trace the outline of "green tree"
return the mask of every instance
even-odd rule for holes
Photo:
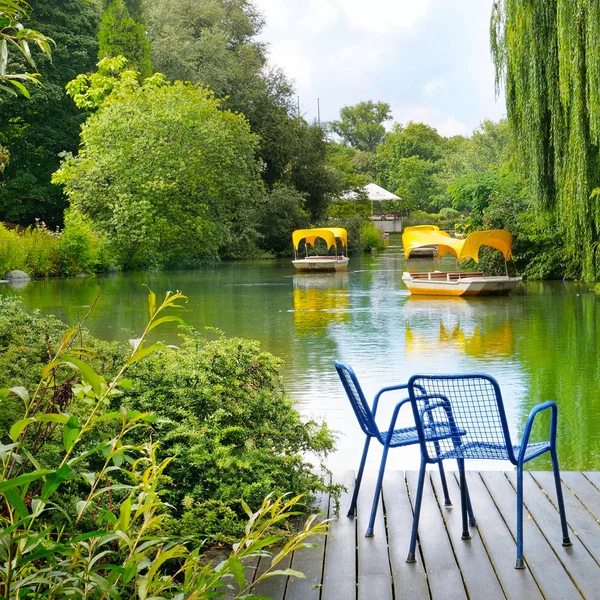
[[[597,278],[600,272],[600,258],[597,252],[600,235],[600,196],[591,193],[600,183],[600,4],[586,0],[549,0],[545,2],[531,2],[527,0],[497,0],[494,4],[491,22],[491,41],[497,85],[505,83],[508,118],[525,159],[533,199],[539,212],[546,211],[559,217],[570,255],[581,261],[583,276],[587,279]]]
[[[254,250],[257,237],[255,223],[263,192],[254,153],[257,141],[243,116],[219,109],[219,102],[208,91],[180,82],[169,84],[157,75],[140,84],[132,71],[124,71],[117,80],[111,94],[82,129],[80,156],[68,158],[55,175],[55,181],[62,184],[74,208],[90,217],[97,228],[105,234],[118,264],[126,268],[155,266],[159,267],[190,266],[222,256],[247,256]]]
[[[340,120],[331,122],[331,129],[340,136],[345,143],[365,152],[374,152],[385,136],[384,122],[391,119],[391,109],[389,104],[382,102],[374,102],[370,100],[351,106],[343,107],[340,111]]]
[[[406,127],[396,124],[375,153],[374,162],[378,183],[402,197],[404,208],[432,211],[438,211],[441,205],[440,200],[444,187],[437,177],[442,164],[440,159],[444,156],[445,142],[435,129],[423,123],[410,122]]]
[[[24,102],[17,98],[5,97],[0,104],[0,143],[10,151],[10,161],[3,174],[0,189],[0,219],[26,225],[33,224],[36,216],[51,226],[61,224],[66,203],[61,187],[51,184],[51,175],[59,166],[61,152],[77,152],[80,127],[86,115],[78,110],[65,92],[65,85],[79,73],[92,71],[97,60],[99,11],[94,1],[82,0],[31,0],[32,19],[23,23],[26,28],[43,31],[54,40],[52,59],[41,51],[31,48],[43,85],[31,88],[31,101]],[[21,58],[15,68],[25,68],[26,60]]]
[[[138,22],[132,17],[124,0],[112,0],[102,18],[99,35],[99,59],[110,57],[125,56],[142,77],[148,77],[152,72],[152,67],[150,55],[151,51],[144,24]]]
[[[291,155],[286,170],[281,179],[282,183],[294,186],[299,192],[305,195],[306,201],[306,209],[310,216],[311,221],[315,223],[327,217],[328,206],[333,198],[340,194],[340,184],[336,173],[328,164],[327,150],[328,144],[325,131],[318,124],[310,124],[300,117],[289,123],[292,128],[292,139]]]

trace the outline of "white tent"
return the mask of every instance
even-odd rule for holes
[[[374,183],[368,183],[363,189],[367,195],[368,199],[372,201],[399,200],[401,199],[396,195],[388,191]]]
[[[367,199],[371,201],[371,212],[373,215],[373,202],[377,201],[396,200],[402,200],[398,196],[388,191],[374,183],[370,183],[363,187],[363,191],[367,198]],[[347,200],[356,200],[364,196],[360,196],[355,192],[351,192],[343,196],[342,199]]]

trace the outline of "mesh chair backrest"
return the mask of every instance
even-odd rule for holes
[[[416,375],[409,380],[409,387],[417,428],[420,432],[421,439],[429,421],[448,422],[453,419],[457,429],[461,435],[426,443],[426,460],[455,449],[456,444],[470,444],[472,458],[477,458],[513,460],[513,453],[507,421],[499,386],[495,379],[488,375],[472,375],[438,376]],[[439,404],[450,405],[450,413],[442,405],[430,411],[425,410],[428,406]]]
[[[364,433],[371,436],[379,437],[379,432],[372,416],[372,413],[363,393],[360,385],[352,368],[338,361],[333,361],[344,388],[346,392],[361,428]]]

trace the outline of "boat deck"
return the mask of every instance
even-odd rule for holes
[[[454,508],[444,507],[438,472],[428,472],[423,501],[417,564],[406,564],[412,517],[412,500],[416,492],[417,472],[387,471],[373,538],[364,538],[376,473],[366,473],[355,519],[345,517],[355,476],[353,472],[338,474],[334,479],[349,488],[341,500],[341,516],[335,517],[333,502],[321,497],[320,506],[331,521],[329,535],[318,542],[318,547],[298,550],[281,568],[289,567],[304,572],[307,579],[273,577],[256,586],[255,593],[278,600],[400,600],[411,598],[423,600],[490,600],[595,599],[600,597],[600,472],[566,472],[562,474],[567,515],[573,547],[563,548],[558,514],[554,502],[552,472],[527,472],[524,484],[525,511],[524,532],[525,570],[515,570],[515,542],[516,500],[514,472],[467,472],[468,482],[478,527],[471,528],[472,540],[461,541],[461,521],[458,483],[454,472],[447,475]],[[261,559],[256,572],[248,568],[247,573],[260,572],[269,564],[269,559]]]
[[[451,281],[457,281],[462,279],[475,278],[481,278],[484,276],[482,272],[447,272],[435,271],[433,272],[423,272],[409,273],[411,277],[415,280]]]

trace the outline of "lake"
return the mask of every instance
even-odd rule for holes
[[[127,339],[139,336],[147,316],[145,283],[160,296],[167,290],[182,290],[189,298],[184,320],[197,328],[216,327],[228,335],[261,340],[263,348],[284,359],[283,376],[285,387],[304,415],[325,420],[339,435],[337,452],[329,458],[331,468],[357,468],[364,440],[331,362],[337,358],[353,366],[369,400],[380,387],[402,382],[415,373],[448,373],[481,372],[493,375],[501,385],[512,433],[519,437],[532,406],[553,398],[559,405],[559,459],[563,469],[600,470],[600,300],[586,285],[567,282],[524,282],[512,296],[493,298],[442,298],[410,297],[400,280],[405,263],[399,248],[391,248],[386,253],[351,258],[347,274],[296,275],[289,260],[229,263],[205,270],[158,273],[127,273],[86,278],[52,279],[31,282],[21,289],[4,288],[0,293],[20,296],[27,308],[53,314],[72,325],[85,314],[101,288],[101,296],[87,327],[102,339]],[[418,468],[418,448],[395,450],[388,461],[391,468]],[[411,270],[454,269],[452,258],[439,261],[411,260]],[[158,338],[177,343],[176,327],[161,329]],[[381,416],[385,420],[396,401],[382,400]],[[532,468],[549,469],[549,461],[543,457],[530,464]],[[411,423],[410,407],[402,410],[400,423]],[[372,450],[370,464],[377,465],[380,453]],[[482,468],[482,463],[471,462],[471,468]]]

